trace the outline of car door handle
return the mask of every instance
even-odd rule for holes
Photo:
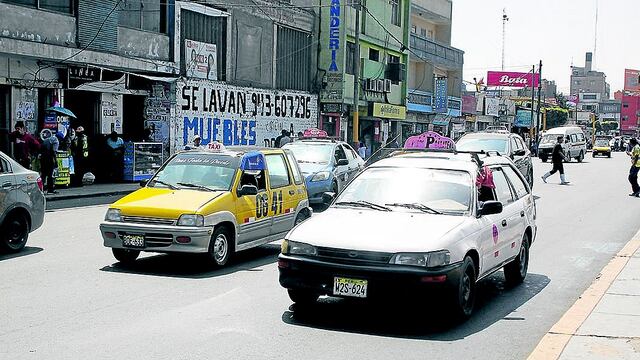
[[[507,225],[507,221],[506,220],[502,220],[501,226],[502,225],[504,227],[508,226]]]
[[[289,190],[289,195],[295,195],[295,190]]]
[[[523,211],[521,211],[520,214],[521,217],[524,217],[525,216],[525,212]]]
[[[2,184],[2,188],[10,188],[14,185],[10,182],[7,182]]]

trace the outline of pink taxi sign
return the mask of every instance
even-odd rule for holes
[[[314,138],[324,138],[328,137],[328,135],[326,131],[315,128],[308,128],[310,129],[306,129],[303,133],[303,137]]]
[[[447,137],[441,135],[435,132],[429,131],[422,134],[414,136],[409,137],[404,144],[404,148],[409,149],[455,149],[455,144],[453,140]]]

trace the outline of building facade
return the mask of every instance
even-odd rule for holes
[[[404,44],[408,44],[409,8],[409,0],[372,0],[362,3],[359,21],[360,34],[359,45],[359,59],[355,58],[356,48],[355,38],[356,9],[344,0],[323,0],[318,11],[319,24],[318,29],[320,44],[319,43],[317,81],[321,84],[320,97],[320,127],[330,134],[351,142],[356,138],[366,143],[367,147],[374,150],[397,136],[397,132],[406,116],[407,71],[408,53]],[[358,108],[354,110],[354,84],[359,77],[359,90]],[[353,124],[353,111],[358,111],[359,123],[356,131]],[[355,76],[355,61],[359,62],[360,72],[359,76]]]
[[[610,86],[606,81],[606,75],[602,72],[592,70],[592,63],[593,57],[592,53],[587,52],[585,58],[585,67],[572,67],[570,87],[570,95],[578,95],[582,93],[594,94],[598,94],[601,99],[610,99]]]
[[[638,136],[640,125],[640,93],[627,91],[617,91],[615,94],[615,99],[621,102],[620,119],[620,131],[622,135]]]

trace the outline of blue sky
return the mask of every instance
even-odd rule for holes
[[[571,63],[583,67],[585,52],[594,50],[595,16],[596,0],[453,0],[453,22],[452,45],[465,51],[464,79],[471,82],[474,77],[486,77],[487,70],[500,70],[501,62],[502,27],[502,9],[506,7],[506,12],[510,20],[507,25],[505,70],[526,72],[541,59],[543,63],[543,77],[557,82],[560,91],[568,94]],[[597,51],[594,60],[594,69],[605,72],[611,87],[611,93],[622,88],[625,68],[640,69],[640,40],[633,41],[633,37],[640,37],[640,31],[630,24],[637,24],[640,11],[640,0],[599,0]]]

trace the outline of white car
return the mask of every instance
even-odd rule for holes
[[[353,180],[326,211],[313,217],[291,230],[285,238],[278,262],[280,284],[287,289],[292,301],[303,304],[314,303],[320,295],[362,298],[393,295],[440,297],[452,305],[459,318],[469,317],[473,310],[477,282],[503,268],[507,281],[516,284],[523,281],[527,273],[530,247],[536,237],[536,206],[530,188],[511,160],[502,156],[479,156],[471,153],[426,151],[422,152],[399,152],[368,167]],[[475,186],[482,163],[490,168],[495,188]]]

